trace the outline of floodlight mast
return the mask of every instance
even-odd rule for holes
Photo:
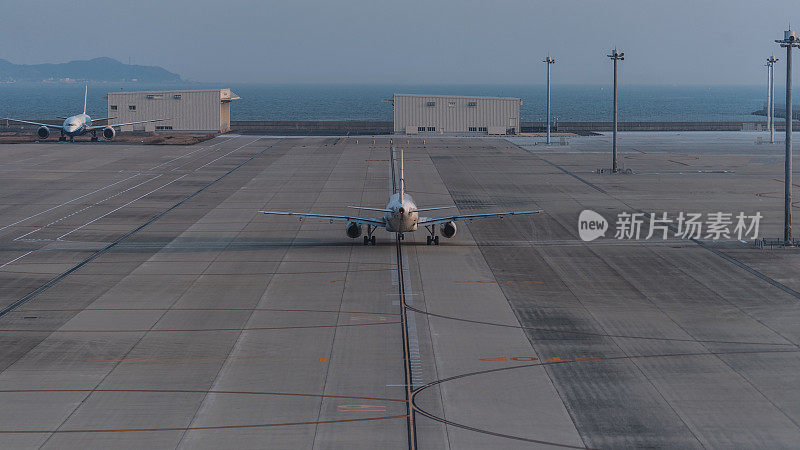
[[[612,156],[612,173],[618,173],[617,162],[617,142],[618,120],[618,111],[617,100],[618,96],[617,91],[617,73],[618,61],[624,60],[624,52],[618,52],[616,48],[607,56],[613,60],[614,73],[613,96],[613,133]]]
[[[785,245],[792,245],[791,214],[791,205],[792,151],[792,48],[796,47],[800,47],[795,31],[791,30],[784,31],[784,39],[774,41],[781,46],[787,49],[786,66],[786,104],[785,119],[786,123],[785,140],[785,176],[784,235],[784,241]]]
[[[547,118],[546,139],[546,143],[549,145],[551,142],[551,111],[550,80],[551,70],[550,66],[555,63],[555,59],[548,56],[542,62],[546,63],[547,67],[547,99],[546,112]]]
[[[774,132],[775,128],[774,121],[774,64],[779,60],[772,55],[767,59],[768,75],[768,89],[767,118],[767,125],[770,132],[770,144],[774,143]]]

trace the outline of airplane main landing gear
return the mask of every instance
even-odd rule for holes
[[[376,245],[376,238],[373,234],[374,231],[377,227],[371,225],[367,225],[367,235],[364,236],[364,245]]]
[[[91,141],[93,142],[97,142],[98,140],[98,138],[96,132],[93,131],[92,134]]]
[[[440,237],[435,234],[435,225],[429,225],[431,226],[426,226],[426,228],[430,234],[430,235],[426,237],[426,245],[439,245],[439,238]]]

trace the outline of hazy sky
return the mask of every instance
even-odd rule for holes
[[[609,83],[611,63],[605,56],[615,44],[626,53],[622,75],[627,84],[763,84],[766,77],[763,61],[773,50],[780,59],[775,79],[783,81],[785,52],[773,43],[787,26],[792,8],[800,26],[800,2],[787,0],[764,1],[744,0],[612,0],[492,1],[460,0],[286,0],[282,1],[224,0],[125,0],[32,0],[14,3],[0,14],[0,40],[4,43],[0,57],[19,63],[56,62],[105,56],[139,64],[158,65],[195,81],[287,83],[302,82],[427,84],[432,83],[491,83],[538,84],[544,81],[544,55],[555,56],[554,83]]]

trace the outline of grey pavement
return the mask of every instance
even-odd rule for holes
[[[613,232],[591,243],[579,239],[577,217],[583,209],[595,210],[612,222],[621,212],[761,212],[760,236],[779,237],[782,224],[782,144],[757,143],[762,133],[622,133],[621,160],[631,175],[596,173],[609,164],[609,136],[570,137],[566,145],[543,146],[533,137],[505,139],[441,137],[289,138],[231,135],[189,147],[94,143],[2,145],[0,153],[0,387],[0,448],[436,448],[627,447],[794,448],[800,439],[800,282],[797,249],[759,249],[746,240],[614,239]],[[407,186],[419,206],[455,206],[460,213],[543,208],[542,215],[460,223],[456,237],[427,247],[424,230],[407,236],[400,246],[401,273],[394,236],[379,230],[377,247],[346,238],[343,223],[259,215],[258,209],[350,214],[349,205],[384,207],[390,184],[388,164],[390,145],[405,148]],[[407,399],[406,370],[411,377],[412,406]]]

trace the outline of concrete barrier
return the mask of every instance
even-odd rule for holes
[[[391,134],[393,130],[393,123],[381,121],[231,121],[231,132],[242,134],[302,135],[358,135]]]
[[[296,135],[383,135],[393,133],[393,123],[386,121],[231,121],[231,132],[239,134]],[[767,129],[764,121],[733,122],[620,122],[618,129],[623,131],[754,131]],[[605,132],[612,130],[612,122],[574,122],[560,121],[552,126],[552,131],[580,133]],[[0,120],[0,132],[35,132],[37,126]],[[546,122],[521,122],[521,132],[545,132]],[[61,125],[62,121],[54,120],[32,120],[38,122],[56,125]],[[776,131],[784,132],[785,122],[776,120]],[[793,129],[800,131],[800,122],[793,122]]]

